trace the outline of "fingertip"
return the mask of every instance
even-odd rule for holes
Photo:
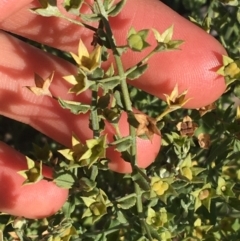
[[[49,216],[57,212],[62,206],[65,202],[68,196],[68,190],[58,187],[55,183],[44,180],[40,180],[39,182],[29,185],[22,185],[25,179],[17,172],[27,169],[26,158],[21,154],[16,151],[5,144],[0,142],[0,211],[6,213],[16,216],[21,216],[32,219],[37,219]],[[43,169],[43,175],[52,178],[52,172],[51,168],[44,166]]]
[[[137,155],[136,153],[137,164],[139,168],[145,168],[149,166],[155,159],[160,150],[161,146],[161,136],[154,134],[152,140],[145,139],[137,137],[136,141],[136,145]],[[115,147],[109,147],[106,152],[107,156],[109,159],[109,168],[113,171],[121,173],[130,173],[132,172],[132,168],[130,163],[125,161],[122,156],[121,153],[116,150],[115,151]],[[118,124],[121,135],[124,137],[129,135],[129,124],[127,121],[127,113],[123,112],[120,119]],[[108,137],[111,141],[113,138],[114,133],[115,135],[115,131],[108,129]]]
[[[136,154],[137,162],[137,166],[140,168],[146,168],[154,162],[156,157],[160,150],[161,144],[161,137],[155,134],[152,140],[152,141],[139,138],[137,138],[137,156]],[[130,173],[132,172],[132,168],[130,163],[125,161],[121,155],[121,153],[115,150],[114,147],[109,147],[107,150],[107,156],[110,160],[110,161],[108,165],[110,170],[120,173]]]
[[[227,55],[226,51],[220,43],[210,35],[197,26],[181,16],[177,13],[159,1],[152,0],[150,5],[148,1],[140,0],[133,0],[127,2],[123,12],[118,15],[116,19],[112,19],[111,23],[116,37],[120,41],[120,45],[124,43],[125,37],[131,26],[138,30],[155,28],[161,33],[173,25],[173,40],[182,40],[185,42],[180,46],[180,50],[162,52],[158,53],[151,58],[148,63],[148,70],[138,79],[133,81],[129,81],[130,84],[164,100],[164,94],[170,94],[177,83],[180,93],[188,89],[187,98],[191,98],[185,106],[186,108],[198,108],[209,104],[215,101],[225,91],[226,87],[224,78],[216,73],[217,69],[222,66],[222,55]],[[150,48],[140,53],[129,51],[123,55],[123,61],[126,69],[133,66],[150,52]],[[152,48],[157,45],[153,34],[150,34],[148,40]]]

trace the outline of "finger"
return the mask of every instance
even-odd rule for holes
[[[89,43],[88,45],[89,47],[92,40],[93,31],[88,30],[70,22],[64,19],[53,17],[43,17],[32,12],[30,10],[41,6],[38,1],[28,0],[29,4],[23,7],[12,16],[8,18],[4,21],[0,22],[0,29],[8,31],[35,41],[43,43],[65,51],[69,51],[76,52],[78,46],[80,35],[84,40],[84,42]],[[59,0],[57,3],[58,8],[66,15],[72,19],[81,20],[77,17],[67,13],[64,9],[62,5],[63,0]],[[85,12],[88,10],[84,6],[81,10]]]
[[[123,11],[115,18],[111,19],[111,23],[118,45],[124,44],[128,31],[132,26],[138,30],[148,28],[155,28],[161,32],[172,25],[174,25],[174,39],[180,39],[185,41],[180,51],[167,52],[156,55],[149,61],[149,67],[146,73],[142,77],[135,81],[129,83],[150,93],[160,98],[164,99],[164,94],[170,94],[177,82],[180,92],[188,90],[187,98],[192,98],[184,107],[193,108],[202,107],[215,101],[225,90],[225,82],[223,77],[216,74],[216,71],[222,64],[221,56],[226,53],[223,47],[212,37],[199,28],[180,16],[162,3],[156,0],[147,1],[143,0],[128,1]],[[88,45],[91,41],[91,33],[68,23],[62,20],[51,18],[51,20],[38,16],[31,15],[26,9],[22,9],[17,16],[21,21],[17,23],[10,18],[3,24],[3,28],[45,43],[76,52],[78,43],[79,35]],[[125,68],[132,66],[138,62],[149,51],[147,50],[140,54],[138,53],[129,52],[123,55],[123,59]],[[50,22],[54,30],[54,39],[52,34],[49,34],[49,26]],[[147,41],[154,45],[155,41],[152,35]],[[29,19],[31,19],[31,25],[29,25]]]
[[[130,24],[138,29],[155,28],[162,32],[173,24],[174,30],[173,39],[180,39],[185,41],[180,47],[180,51],[162,52],[150,59],[149,64],[148,73],[137,80],[132,82],[131,84],[163,99],[165,94],[170,94],[177,83],[180,91],[188,90],[187,98],[192,99],[184,106],[190,108],[198,108],[209,104],[217,99],[225,91],[225,82],[223,77],[216,74],[216,70],[222,65],[222,54],[226,54],[224,48],[211,36],[195,25],[191,23],[163,4],[158,1],[152,1],[150,5],[145,1],[141,1],[142,4],[134,2],[138,7],[134,16]],[[116,38],[118,39],[131,27],[121,23],[125,20],[130,19],[131,13],[126,11],[116,17],[115,21],[112,21],[112,25]],[[138,57],[132,53],[128,53],[122,57],[126,68],[133,65]],[[133,8],[134,1],[128,1],[126,9]],[[149,40],[152,44],[155,41],[152,35]],[[148,17],[143,19],[142,16],[147,13]],[[142,53],[143,56],[147,53]]]
[[[55,96],[60,96],[64,99],[72,100],[72,95],[67,94],[69,86],[68,87],[66,81],[63,81],[62,76],[71,73],[76,73],[76,68],[65,61],[45,54],[42,52],[4,33],[0,34],[0,35],[0,40],[2,47],[2,58],[0,58],[1,91],[0,95],[1,101],[1,114],[25,123],[31,125],[43,133],[47,133],[62,144],[69,146],[70,144],[70,138],[68,135],[71,131],[71,126],[67,124],[67,120],[72,117],[68,112],[63,110],[56,101],[51,98],[42,97],[38,97],[31,93],[25,86],[34,86],[35,84],[33,79],[34,73],[37,73],[41,76],[46,78],[52,71],[55,71],[55,77],[51,87],[52,94]],[[88,92],[80,97],[82,101]],[[77,122],[73,128],[76,129]],[[76,119],[74,115],[73,119]]]
[[[73,133],[79,137],[82,142],[93,137],[92,131],[89,128],[89,114],[82,114],[77,116],[72,114],[67,110],[62,109],[59,104],[55,99],[45,96],[36,96],[24,86],[35,86],[33,78],[35,72],[46,78],[54,69],[55,73],[54,78],[50,88],[52,95],[70,100],[73,99],[73,95],[67,94],[69,87],[62,77],[63,75],[76,74],[76,67],[61,59],[47,54],[31,46],[2,32],[0,39],[4,58],[0,58],[0,77],[1,81],[0,90],[0,102],[1,104],[0,113],[8,117],[28,124],[66,146],[71,147],[71,139]],[[159,150],[161,137],[155,135],[152,141],[138,139],[137,143],[139,151],[138,158],[138,163],[140,167],[146,167],[154,160]],[[109,152],[108,157],[116,162],[110,166],[112,170],[120,172],[131,172],[131,168],[130,164],[123,161],[117,152]],[[124,135],[128,135],[128,128],[127,116],[123,114],[119,131]],[[91,98],[88,91],[81,95],[76,98],[81,102],[88,102]],[[112,137],[115,133],[110,124],[106,124],[106,130],[109,140],[113,139]],[[144,155],[140,153],[148,153],[148,158]]]
[[[29,5],[29,3],[33,0],[23,0],[19,1],[13,0],[9,0],[7,1],[0,1],[0,10],[1,14],[0,17],[0,23],[4,20],[8,18],[8,17],[12,15],[24,7]]]
[[[152,139],[150,142],[148,139],[144,139],[137,137],[136,142],[137,146],[136,147],[137,150],[136,157],[138,167],[143,168],[145,168],[149,166],[155,159],[160,150],[161,144],[161,136],[154,134]],[[108,165],[111,170],[122,173],[131,173],[132,171],[131,164],[125,161],[121,158],[121,153],[119,153],[116,149],[115,151],[115,147],[109,147],[106,151],[107,157],[111,158],[110,159],[109,165]],[[127,120],[127,115],[124,111],[121,116],[120,121],[119,119],[118,125],[120,132],[121,136],[124,137],[129,136],[129,128]],[[106,132],[108,133],[108,139],[109,141],[113,141],[113,137],[116,133],[116,132],[108,123]]]
[[[28,185],[23,186],[24,178],[16,172],[27,169],[26,158],[22,155],[5,144],[1,142],[0,143],[0,211],[6,213],[16,216],[21,216],[34,219],[41,218],[49,216],[53,214],[59,210],[66,200],[68,196],[68,190],[57,187],[53,182],[49,182],[45,180],[42,180],[34,184]],[[52,173],[51,169],[47,167],[43,167],[43,175],[48,178],[52,178]]]

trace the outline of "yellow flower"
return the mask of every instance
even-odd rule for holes
[[[167,189],[168,191],[169,185],[167,182],[164,182],[160,180],[160,181],[157,182],[152,185],[153,192],[154,191],[155,191],[157,195],[161,196],[162,195],[164,194]]]
[[[84,73],[80,72],[76,75],[71,75],[62,77],[69,83],[73,85],[74,86],[69,89],[69,93],[76,93],[76,95],[77,95],[83,92],[89,88],[94,82],[91,81],[87,79],[87,77]]]
[[[18,174],[19,174],[26,179],[25,180],[22,185],[35,183],[43,179],[42,170],[42,162],[35,162],[31,159],[27,157],[26,157],[28,169],[26,170],[19,171]]]
[[[240,74],[240,68],[238,66],[236,62],[231,62],[229,65],[225,66],[224,72],[225,74],[225,76],[230,76],[232,78],[237,78]]]
[[[80,40],[78,50],[78,56],[73,53],[71,53],[72,56],[81,69],[85,71],[87,73],[92,73],[100,64],[101,50],[101,46],[98,45],[89,55],[89,53],[86,47],[82,41],[80,38]]]
[[[160,179],[159,177],[153,177],[151,181],[151,189],[159,196],[163,195],[169,188],[169,186],[168,182],[165,181]]]
[[[186,166],[182,168],[181,171],[183,176],[184,176],[190,180],[194,179],[193,178],[193,174],[191,168],[190,168]]]
[[[187,90],[186,90],[180,94],[179,95],[178,85],[176,84],[173,90],[170,95],[164,94],[166,98],[166,101],[169,107],[175,109],[180,108],[186,104],[190,99],[185,99],[187,92]]]
[[[106,135],[102,136],[97,139],[91,139],[86,141],[86,145],[88,149],[81,157],[80,160],[87,160],[89,169],[97,160],[98,160],[105,157],[106,143]]]
[[[226,85],[228,86],[234,82],[235,80],[239,79],[240,75],[240,59],[238,59],[234,60],[227,56],[223,55],[222,58],[223,64],[217,71],[218,74],[223,76],[225,77]]]
[[[73,135],[72,138],[72,147],[71,149],[67,149],[59,150],[58,152],[63,155],[66,159],[73,163],[76,162],[78,162],[83,154],[87,151],[87,147],[83,144]]]
[[[89,168],[96,162],[101,158],[105,158],[106,140],[106,135],[102,136],[97,139],[91,139],[86,141],[86,145],[82,144],[77,138],[73,136],[72,139],[72,148],[70,149],[66,149],[57,151],[61,154],[68,160],[73,164],[79,164],[82,166],[86,166],[86,164]]]

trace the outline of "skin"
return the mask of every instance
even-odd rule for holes
[[[187,98],[191,98],[185,108],[198,108],[214,102],[225,90],[225,85],[223,77],[219,76],[214,72],[222,65],[221,55],[226,54],[225,50],[216,40],[157,0],[132,0],[127,2],[122,13],[110,21],[119,46],[123,44],[128,30],[132,26],[138,30],[146,28],[155,28],[161,32],[174,24],[174,32],[173,39],[181,39],[185,41],[180,51],[166,52],[156,55],[150,60],[147,72],[138,80],[130,83],[160,98],[164,98],[164,94],[170,94],[177,82],[180,93],[188,88]],[[87,92],[76,97],[67,93],[70,86],[62,80],[62,76],[73,74],[77,71],[76,67],[61,59],[42,52],[11,36],[5,32],[0,32],[1,53],[0,60],[0,101],[1,105],[0,114],[24,123],[28,124],[66,146],[71,148],[71,137],[74,132],[81,141],[92,138],[92,133],[88,128],[88,115],[75,116],[60,108],[56,101],[46,96],[37,97],[23,86],[34,86],[34,72],[45,78],[54,70],[55,72],[54,79],[50,89],[54,96],[59,96],[64,99],[81,101],[87,103],[91,100],[90,93]],[[16,172],[26,168],[25,159],[22,155],[4,144],[0,142],[0,160],[1,170],[0,175],[1,181],[0,194],[7,192],[8,195],[1,195],[0,206],[0,211],[30,218],[39,218],[51,215],[59,209],[67,198],[68,191],[57,187],[51,182],[41,181],[31,186],[20,186],[23,181]],[[89,49],[92,38],[92,33],[88,31],[63,20],[54,18],[45,18],[31,13],[28,9],[37,6],[37,1],[25,0],[21,1],[13,0],[0,1],[0,28],[5,30],[63,50],[77,53],[78,44],[80,36]],[[153,161],[159,150],[161,143],[161,138],[155,134],[152,141],[137,139],[138,155],[138,163],[140,167],[146,167]],[[112,170],[124,173],[132,171],[130,165],[122,160],[118,153],[108,149],[108,157],[112,160],[109,165]],[[149,50],[139,54],[128,52],[123,58],[125,68],[130,67],[143,57]],[[128,125],[124,114],[120,121],[120,132],[124,135],[128,135]],[[111,126],[107,126],[106,132],[110,141],[114,132]],[[47,167],[43,173],[47,176],[51,176],[51,171]],[[148,41],[154,45],[154,40],[151,34]],[[61,7],[61,1],[57,2]]]

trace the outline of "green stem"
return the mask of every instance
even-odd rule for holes
[[[128,75],[140,66],[144,65],[155,53],[156,55],[156,51],[158,47],[158,46],[156,47],[148,54],[140,61],[134,66],[128,69],[125,73],[126,77]]]
[[[132,113],[133,111],[127,84],[126,75],[125,71],[124,70],[121,58],[121,56],[118,51],[115,42],[114,36],[113,34],[109,23],[107,14],[101,1],[102,0],[94,0],[97,4],[98,10],[103,22],[111,48],[112,49],[116,64],[118,70],[118,74],[120,79],[120,84],[123,96],[125,107],[128,113]],[[143,233],[147,233],[148,236],[150,240],[152,240],[150,232],[148,227],[145,222],[142,203],[142,195],[141,190],[138,184],[135,181],[134,185],[135,189],[135,192],[137,196],[137,200],[136,204],[139,217],[140,220]],[[132,144],[130,149],[132,170],[136,165],[137,167],[136,148],[136,131],[134,127],[130,125],[129,130],[132,137]]]
[[[96,235],[103,234],[103,232],[106,236],[113,233],[118,232],[120,231],[118,230],[125,228],[129,228],[129,223],[124,223],[126,224],[121,224],[117,226],[110,228],[106,230],[101,230],[93,231],[90,233],[88,233],[82,234],[82,237],[93,237],[91,236]]]
[[[120,132],[119,127],[117,124],[113,124],[113,126],[116,132],[117,137],[120,139],[122,136]]]
[[[125,71],[124,70],[120,55],[119,54],[117,50],[117,45],[116,47],[114,36],[113,34],[109,23],[107,14],[100,0],[94,0],[97,4],[98,9],[100,16],[101,14],[102,19],[108,38],[115,60],[118,71],[118,73],[120,80],[120,84],[123,96],[125,107],[128,113],[132,113],[132,104],[131,102],[127,84]],[[131,147],[130,150],[132,158],[131,162],[132,166],[137,165],[136,154],[136,132],[135,128],[130,125],[129,130],[130,134],[133,138],[133,142]]]
[[[73,18],[68,18],[68,17],[64,15],[59,12],[58,18],[59,17],[68,21],[74,24],[79,25],[79,26],[84,27],[95,32],[97,31],[97,28],[96,28],[92,26],[81,22],[77,20],[71,19]]]
[[[107,83],[112,81],[118,79],[117,76],[114,76],[110,77],[102,79],[95,79],[94,81],[102,83]]]
[[[91,106],[92,104],[91,115],[91,121],[92,125],[93,135],[94,138],[98,138],[100,134],[99,127],[99,122],[97,110],[97,103],[98,93],[97,88],[98,88],[96,84],[93,88],[92,93],[92,101]]]
[[[172,112],[176,110],[182,108],[179,106],[175,108],[169,108],[169,107],[161,114],[157,117],[154,119],[158,122],[163,119],[163,117]]]
[[[120,84],[123,96],[125,107],[128,112],[132,112],[132,104],[130,98],[127,84],[126,77],[122,63],[120,56],[116,55],[114,55],[114,56],[118,70],[118,72],[120,79]]]
[[[132,105],[129,94],[127,84],[125,72],[123,66],[121,59],[117,50],[117,46],[116,46],[114,37],[110,26],[109,23],[107,14],[100,0],[95,0],[96,3],[97,1],[98,10],[99,8],[99,13],[102,17],[102,20],[105,27],[109,42],[111,46],[111,48],[113,52],[117,67],[119,76],[120,78],[120,83],[122,91],[126,109],[128,112],[132,112]]]
[[[135,181],[134,185],[135,189],[135,192],[137,196],[136,205],[137,203],[137,209],[140,219],[142,229],[142,233],[145,233],[145,231],[149,240],[152,240],[151,232],[150,232],[149,228],[146,223],[145,220],[143,210],[142,199],[142,195],[141,190],[138,184]]]

